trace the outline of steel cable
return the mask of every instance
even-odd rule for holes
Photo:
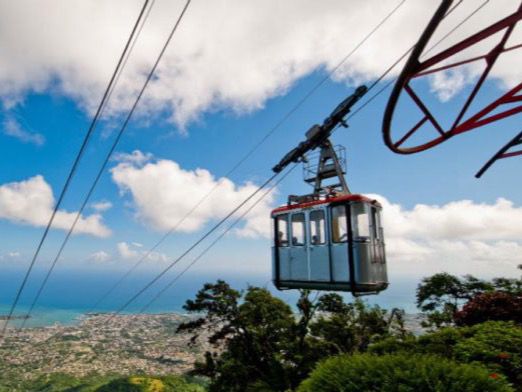
[[[140,310],[141,313],[145,312],[153,303],[171,287],[173,286],[178,279],[182,276],[198,261],[243,218],[249,211],[267,195],[271,192],[269,190],[259,198],[253,206],[238,218],[221,234],[206,248],[183,270],[174,277],[174,279],[161,290],[144,306]],[[470,18],[482,8],[489,0],[486,0],[470,14],[459,23],[458,25],[453,28],[426,52],[430,51],[448,37]],[[373,88],[381,80],[415,47],[413,46],[402,55],[389,67],[387,69],[384,74],[373,83],[370,88]],[[277,186],[297,165],[295,165],[278,181],[277,181],[273,187]],[[348,119],[374,99],[375,95],[347,118]],[[463,2],[461,0],[452,8],[448,12],[445,16],[446,17],[458,7]],[[379,90],[378,94],[382,93],[393,81],[392,80]],[[121,312],[126,306],[122,309],[121,307],[113,316]],[[177,260],[179,261],[183,256],[183,255]]]
[[[144,306],[141,308],[139,313],[145,313],[155,301],[175,284],[179,278],[180,278],[212,248],[246,216],[254,208],[267,196],[296,168],[299,164],[295,164],[288,170],[264,193],[247,209],[240,215],[218,236],[200,253],[181,271],[161,290]]]
[[[16,307],[44,243],[58,211],[63,201],[65,195],[76,172],[78,166],[89,142],[93,132],[100,117],[102,111],[107,101],[108,96],[117,77],[118,71],[121,67],[132,40],[149,2],[149,0],[145,0],[138,17],[133,27],[130,35],[120,56],[112,76],[99,104],[96,112],[92,120],[66,180],[50,217],[27,270],[15,296],[15,298],[11,306],[7,317],[1,331],[0,336],[3,336]]]
[[[322,85],[333,76],[333,75],[362,45],[394,14],[402,7],[406,0],[402,0],[399,4],[392,9],[387,15],[376,24],[372,30],[365,35],[363,39],[344,56],[342,60],[305,94],[292,108],[230,169],[225,173],[223,177],[227,178],[233,173],[247,160],[251,157],[253,153],[293,115]],[[116,283],[109,288],[97,301],[90,309],[89,312],[97,309],[99,305],[117,289],[126,279],[133,272],[174,232],[179,228],[181,224],[215,192],[221,184],[218,182],[200,199],[196,202],[186,214],[171,228],[150,248],[141,256],[135,264],[120,277]]]
[[[187,0],[172,29],[165,43],[147,77],[132,107],[127,116],[101,166],[80,208],[75,217],[75,219],[65,238],[44,279],[26,316],[30,315],[43,291],[49,278],[69,239],[73,232],[80,217],[96,187],[107,165],[136,109],[138,104],[155,71],[169,44],[181,21],[191,1],[192,0]],[[24,317],[23,327],[28,317]]]

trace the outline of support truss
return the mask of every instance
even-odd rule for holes
[[[522,145],[522,132],[521,132],[512,139],[505,145],[489,160],[486,163],[477,173],[475,176],[476,178],[480,178],[496,161],[502,159],[517,156],[522,156],[522,147],[518,147]]]
[[[383,135],[385,143],[392,151],[402,154],[411,154],[423,151],[435,146],[454,136],[514,115],[522,111],[522,83],[518,84],[472,115],[468,115],[468,110],[487,78],[493,66],[499,57],[504,53],[522,48],[522,43],[507,47],[506,44],[513,30],[522,17],[522,0],[518,9],[511,14],[422,62],[419,60],[427,44],[454,0],[443,0],[416,45],[410,56],[395,85],[386,108],[383,121]],[[444,128],[413,89],[410,82],[416,78],[440,72],[466,64],[480,61],[484,62],[485,68],[450,126]],[[394,112],[400,96],[404,90],[424,116],[410,129],[401,133],[397,139],[392,138],[391,126]],[[451,57],[499,33],[499,40],[490,51],[479,56],[473,57],[456,62],[449,62]],[[433,126],[433,136],[429,137],[419,144],[405,147],[405,143],[427,122]],[[496,159],[503,158],[508,156],[496,156],[487,167],[491,165]],[[507,109],[507,104],[516,104]],[[505,147],[511,148],[510,142]]]

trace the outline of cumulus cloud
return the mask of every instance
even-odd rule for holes
[[[10,251],[4,254],[0,254],[0,261],[6,261],[8,262],[13,261],[17,261],[20,259],[21,253],[17,251]]]
[[[0,219],[5,219],[11,222],[41,227],[46,225],[52,213],[55,201],[52,190],[50,186],[41,175],[37,175],[26,180],[18,182],[13,182],[0,185]],[[104,225],[101,215],[96,213],[88,216],[81,216],[76,226],[75,233],[78,234],[82,233],[102,237],[108,237],[111,233],[110,229]],[[61,229],[68,230],[72,224],[76,216],[76,212],[69,212],[61,210],[57,212],[54,220],[53,227]]]
[[[160,159],[154,162],[149,162],[142,166],[136,164],[132,161],[120,163],[111,170],[113,181],[117,184],[121,191],[130,193],[136,212],[136,216],[144,223],[158,230],[168,230],[174,227],[183,219],[176,231],[185,232],[193,232],[200,229],[211,220],[223,218],[233,208],[245,199],[257,189],[256,185],[250,182],[240,185],[235,184],[227,178],[216,178],[208,171],[204,169],[198,169],[191,171],[182,169],[177,163],[171,160]],[[244,226],[237,232],[241,235],[251,237],[270,236],[270,224],[268,218],[275,194],[271,193],[258,204],[245,219]],[[199,200],[213,190],[212,196],[208,198],[194,211],[185,219],[185,217]]]
[[[149,161],[153,158],[153,154],[149,153],[144,153],[139,150],[135,150],[131,153],[127,153],[119,152],[113,155],[112,160],[119,162],[129,162],[140,166]]]
[[[140,249],[144,246],[142,244],[134,242],[130,243],[124,242],[119,242],[117,245],[117,250],[119,255],[121,259],[126,260],[136,261],[145,256],[146,254],[146,260],[153,262],[165,262],[169,259],[164,253],[156,252],[151,252]]]
[[[128,243],[124,242],[120,242],[117,244],[117,248],[119,256],[124,259],[134,259],[139,257],[138,252],[130,247]]]
[[[193,2],[142,102],[141,114],[169,113],[174,122],[182,126],[207,111],[231,109],[239,113],[259,109],[272,97],[283,94],[299,79],[317,70],[332,70],[339,62],[399,1],[385,2],[374,0],[329,0],[325,2],[295,0],[235,1],[216,0],[209,2]],[[0,94],[5,106],[14,105],[31,92],[52,91],[73,98],[86,110],[92,112],[99,100],[141,5],[139,1],[118,0],[92,3],[79,0],[55,0],[46,6],[45,18],[41,17],[40,3],[34,0],[0,3]],[[353,55],[334,75],[335,80],[353,85],[373,79],[415,42],[439,3],[429,0],[407,1],[373,38]],[[109,107],[109,114],[117,114],[128,108],[184,3],[180,1],[162,1],[155,4]],[[439,50],[515,10],[518,5],[517,0],[498,0],[489,4],[440,46]],[[491,76],[507,86],[519,81],[522,69],[511,65],[521,63],[521,50],[507,53],[492,71]],[[434,38],[436,40],[470,13],[476,6],[475,2],[463,2],[444,22]],[[433,88],[441,90],[441,98],[447,99],[464,83],[459,75],[452,75],[452,81],[432,79]],[[481,54],[485,44],[469,50],[471,55]],[[521,33],[518,28],[509,41],[520,42]],[[464,68],[473,74],[478,66],[472,63]],[[399,70],[398,66],[388,77],[394,77]]]
[[[112,203],[108,201],[99,201],[101,202],[92,203],[91,206],[95,211],[102,212],[109,210],[111,207],[112,209]]]
[[[522,228],[519,224],[522,220],[522,207],[515,206],[511,201],[501,198],[494,203],[478,203],[468,200],[451,202],[444,205],[432,205],[418,204],[409,210],[389,201],[385,197],[378,195],[371,195],[383,204],[383,218],[388,258],[390,262],[389,268],[407,274],[424,274],[445,270],[455,273],[474,273],[479,272],[487,274],[503,273],[512,274],[516,271],[514,267],[522,262]]]
[[[112,258],[110,254],[102,250],[101,250],[91,254],[88,258],[88,259],[97,263],[104,263],[110,261]]]
[[[44,136],[38,133],[33,133],[22,128],[18,122],[12,118],[9,118],[4,121],[2,131],[5,135],[13,137],[25,143],[31,143],[40,146],[44,144],[45,140]]]

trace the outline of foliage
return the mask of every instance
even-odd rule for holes
[[[396,327],[398,334],[407,334],[403,322],[403,312],[393,309],[391,319],[396,316],[395,323],[391,322],[386,311],[377,306],[369,307],[363,302],[358,300],[353,303],[344,303],[341,297],[336,294],[323,295],[317,307],[320,313],[317,319],[310,326],[311,334],[319,339],[330,354],[364,352],[372,341],[376,339],[381,339],[389,334],[391,326]]]
[[[204,392],[204,388],[198,385],[187,382],[183,378],[174,376],[153,377],[143,376],[132,376],[123,378],[115,379],[95,391],[98,392],[177,392]]]
[[[467,302],[482,294],[493,292],[501,292],[513,295],[518,297],[522,296],[522,277],[517,279],[499,278],[492,279],[490,282],[475,278],[471,275],[467,275],[462,278],[446,273],[439,273],[427,278],[424,278],[418,286],[416,295],[418,308],[425,313],[426,319],[423,323],[424,327],[437,328],[454,325],[459,311]],[[497,298],[498,302],[493,301],[489,304],[497,307],[492,318],[486,318],[482,321],[491,320],[515,320],[506,316],[499,318],[503,304],[509,308],[514,305],[506,302],[502,303],[502,299],[506,299],[508,297],[477,297],[480,298]],[[522,270],[522,264],[517,267]]]
[[[215,351],[206,353],[204,362],[196,364],[194,373],[211,378],[209,391],[264,391],[268,390],[283,391],[296,388],[312,369],[318,360],[333,354],[364,351],[372,341],[394,334],[407,334],[402,323],[402,313],[397,311],[390,314],[376,306],[370,307],[360,300],[347,305],[338,294],[325,294],[311,301],[309,291],[302,292],[297,304],[298,315],[294,315],[290,307],[270,294],[266,289],[249,286],[244,294],[232,289],[226,282],[218,281],[214,284],[207,283],[196,295],[196,299],[187,301],[184,307],[188,312],[203,313],[203,317],[180,326],[179,330],[193,331],[195,340],[204,329],[210,332],[208,341],[216,347]]]
[[[487,322],[463,329],[462,333],[464,338],[454,346],[454,350],[453,357],[457,360],[464,362],[478,362],[484,364],[492,371],[503,373],[519,390],[522,389],[522,328],[511,322],[500,322]]]
[[[184,308],[191,312],[206,312],[206,317],[181,325],[180,330],[197,331],[207,327],[210,332],[209,342],[217,346],[224,343],[227,349],[221,354],[207,352],[204,363],[196,364],[195,373],[210,377],[213,381],[210,390],[245,391],[251,383],[261,380],[284,391],[290,385],[289,377],[284,364],[283,357],[288,349],[288,342],[295,323],[291,308],[282,301],[271,296],[268,290],[250,287],[243,299],[243,303],[239,305],[241,294],[221,280],[214,284],[207,284],[198,292],[194,301],[188,300]]]
[[[511,278],[495,278],[492,280],[493,284],[497,290],[506,292],[515,295],[522,295],[522,277],[518,279],[514,278],[510,279]],[[522,271],[522,263],[516,267]]]
[[[410,354],[434,354],[461,362],[472,363],[481,363],[492,372],[504,374],[520,391],[522,387],[522,328],[512,322],[491,321],[469,327],[447,327],[431,333],[415,338],[400,339],[395,337],[391,337],[370,346],[368,352],[376,354],[384,354],[405,352]]]
[[[3,388],[0,384],[0,391],[7,391],[62,392],[116,392],[120,391],[131,392],[205,392],[203,387],[184,378],[179,376],[135,376],[125,377],[110,375],[93,375],[81,378],[62,373],[51,373],[32,381],[27,381],[16,387]]]
[[[64,373],[52,373],[41,376],[32,381],[26,381],[21,385],[16,388],[12,387],[5,390],[14,391],[21,391],[50,392],[95,392],[102,386],[111,380],[115,376],[107,376],[93,375],[88,377],[80,378]],[[0,391],[3,391],[2,387],[0,387]]]
[[[467,391],[512,391],[512,389],[502,376],[477,365],[461,364],[435,356],[400,354],[377,356],[369,354],[359,354],[351,356],[344,355],[333,357],[319,364],[307,380],[302,383],[298,392],[377,391],[385,392],[390,391],[412,392],[417,391],[456,392]]]
[[[467,326],[489,321],[513,321],[522,325],[522,295],[517,295],[506,292],[498,291],[479,294],[474,297],[463,306],[462,310],[456,312],[454,317],[456,325]]]
[[[464,302],[471,299],[477,294],[494,290],[494,284],[480,280],[470,275],[464,276],[462,279],[447,273],[439,273],[427,278],[424,278],[418,286],[416,295],[417,305],[421,311],[425,312],[427,317],[424,326],[429,327],[438,327],[450,325],[453,323],[455,313]]]
[[[414,336],[408,336],[407,338],[403,338],[396,336],[389,336],[385,338],[371,344],[368,348],[367,352],[376,355],[380,355],[403,352],[415,352],[417,345],[417,338]]]

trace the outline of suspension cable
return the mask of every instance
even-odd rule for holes
[[[469,14],[440,39],[429,48],[424,54],[427,54],[451,35],[486,5],[491,0],[485,0]],[[348,121],[387,89],[395,82],[397,78],[393,78],[388,82],[374,94],[353,111],[347,118]],[[413,45],[394,62],[369,88],[368,91],[374,87],[394,68],[412,51],[415,45]],[[447,12],[444,18],[451,14],[462,2],[464,0],[461,0]]]
[[[125,68],[129,58],[132,53],[140,35],[150,15],[151,11],[154,6],[156,0],[150,0],[150,4],[147,10],[145,15],[142,20],[137,32],[123,61],[123,64],[118,73],[116,77],[115,82],[110,90],[107,98],[107,102],[109,102],[113,94],[114,90],[117,85],[122,73],[123,69]],[[106,104],[102,110],[102,113],[104,113],[107,106]]]
[[[266,192],[261,195],[253,204],[240,215],[211,243],[200,253],[181,271],[161,290],[145,305],[141,309],[138,313],[143,313],[160,297],[168,290],[195,264],[212,248],[246,216],[254,208],[267,196],[296,168],[299,164],[294,164],[291,168],[284,173],[273,185],[268,188]]]
[[[223,177],[227,178],[233,173],[259,149],[293,114],[327,81],[331,78],[348,59],[374,34],[381,28],[384,23],[402,7],[406,0],[403,0],[396,6],[367,33],[343,58],[292,107],[258,142],[232,167],[225,173]],[[180,227],[182,223],[196,211],[220,186],[219,180],[207,193],[203,195],[179,221],[173,226],[150,248],[143,254],[136,263],[119,278],[117,282],[110,287],[97,301],[90,309],[90,312],[94,310],[112,294],[144,261],[148,259],[153,252],[174,232]]]
[[[182,259],[207,238],[249,201],[258,193],[277,177],[279,173],[274,173],[271,177],[266,180],[262,185],[253,192],[245,199],[237,205],[223,218],[213,226],[202,236],[190,246],[179,256],[174,260],[165,268],[141,289],[120,307],[115,313],[116,314],[120,313],[128,307],[133,302],[155,283]]]
[[[189,5],[192,0],[187,0],[172,29],[164,45],[148,75],[132,107],[127,116],[101,166],[82,204],[75,217],[74,221],[61,245],[59,250],[50,267],[37,293],[29,310],[24,318],[24,322],[32,312],[49,278],[69,239],[73,232],[80,217],[96,187],[101,177],[127,126],[138,105],[145,90],[153,76],[159,63],[163,56]],[[22,323],[23,328],[25,323]]]
[[[229,231],[239,222],[248,211],[237,219],[220,235],[191,262],[187,267],[174,277],[174,279],[155,295],[141,310],[142,314],[146,310],[165,292],[185,273],[225,235]],[[455,31],[472,16],[486,4],[490,0],[487,0],[476,9],[433,46],[429,49],[430,51]],[[414,45],[402,55],[373,83],[369,89],[374,87],[381,80],[413,49]],[[123,306],[116,311],[111,318],[122,312],[131,303],[157,280],[160,278],[158,278],[149,283],[146,287],[132,298]],[[179,257],[163,272],[165,272],[184,257],[189,252],[186,252]],[[462,2],[461,0],[452,8],[448,11],[445,17],[455,10]],[[275,186],[298,165],[294,165],[274,186]],[[373,100],[376,96],[372,96],[365,104],[361,106],[359,110]],[[394,81],[393,80],[377,93],[379,94]],[[255,204],[259,203],[269,192],[266,192]],[[351,118],[357,112],[355,112],[346,118]]]
[[[198,245],[203,241],[213,232],[225,222],[229,218],[240,208],[247,202],[259,191],[265,187],[268,183],[274,179],[276,175],[273,176],[244,201],[238,206],[228,215],[224,218],[195,243],[190,247],[180,256],[175,260],[157,276],[136,294],[121,307],[117,310],[115,314],[119,313],[125,309],[136,299],[140,296],[176,264]],[[412,49],[412,47],[405,53],[391,66],[372,84],[370,88],[372,88],[390,72]],[[142,258],[139,262],[142,262],[159,244],[159,243],[147,253]],[[223,237],[221,236],[216,239],[209,248],[204,251],[205,253],[216,243]],[[118,282],[120,282],[127,276],[128,276],[137,265],[136,265]],[[448,12],[446,16],[450,14],[462,1],[462,0]],[[248,153],[247,156],[241,161],[238,163],[237,167],[245,160],[249,157]],[[169,231],[160,241],[162,242],[170,233]],[[261,144],[270,135],[268,135],[258,144]],[[402,2],[395,10],[403,4]],[[447,37],[450,34],[447,34],[443,39]],[[333,72],[337,69],[340,65],[334,69]],[[277,124],[273,130],[277,129]],[[208,194],[203,197],[205,198],[208,197]],[[354,112],[349,118],[353,117]],[[346,58],[342,61],[346,61]],[[257,146],[253,149],[257,149]],[[110,290],[112,290],[116,287],[114,287]],[[106,297],[102,297],[102,301],[103,299]],[[307,97],[312,94],[310,93]],[[195,258],[198,260],[200,258]],[[192,208],[195,209],[196,207]]]
[[[139,14],[117,63],[116,67],[107,86],[93,118],[70,170],[70,171],[59,196],[40,240],[22,281],[18,289],[14,300],[11,305],[9,312],[1,331],[0,337],[4,335],[16,307],[37,259],[58,211],[63,201],[65,195],[76,172],[79,164],[94,131],[113,85],[130,45],[149,2],[149,0],[145,0]]]

